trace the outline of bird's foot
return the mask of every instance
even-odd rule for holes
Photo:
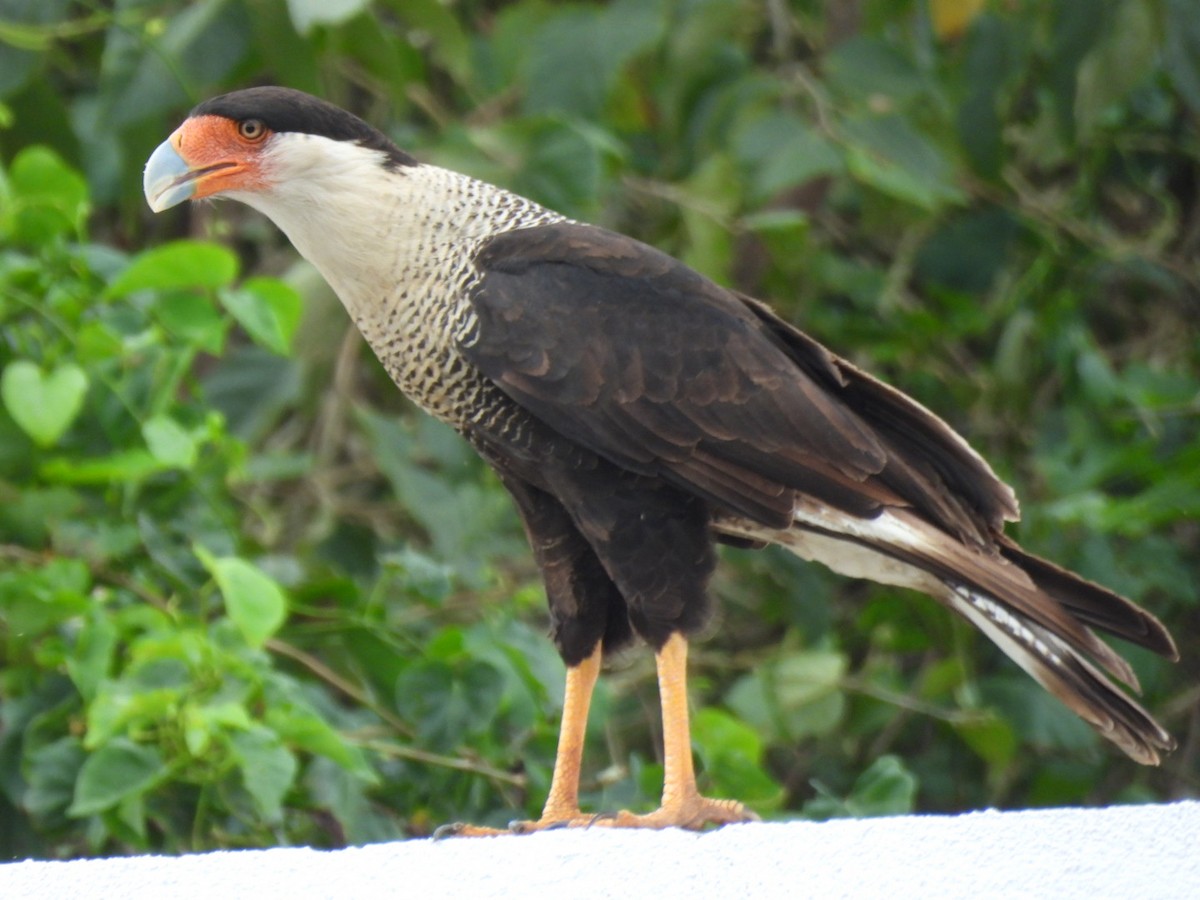
[[[659,829],[673,827],[698,831],[709,825],[721,826],[729,824],[761,821],[760,817],[738,801],[707,798],[697,793],[676,801],[665,800],[660,808],[651,813],[639,815],[624,810],[608,816],[596,817],[593,824],[599,827]]]
[[[576,810],[572,812],[561,812],[549,815],[544,814],[540,819],[528,821],[515,821],[510,823],[509,828],[511,834],[528,834],[536,832],[572,828],[587,828],[605,818],[605,814],[583,813]]]
[[[432,835],[432,839],[436,841],[456,837],[472,837],[495,836],[509,834],[508,830],[459,822],[446,824],[437,828]]]
[[[666,800],[660,808],[648,814],[637,814],[624,810],[614,813],[589,814],[577,810],[547,810],[539,820],[515,820],[505,829],[459,823],[442,826],[433,835],[435,840],[450,837],[472,837],[506,835],[520,835],[560,829],[597,827],[661,829],[672,827],[699,831],[710,825],[719,827],[728,824],[762,821],[758,815],[738,801],[707,798],[695,792],[681,799]]]
[[[554,809],[545,811],[539,820],[516,820],[510,823],[507,829],[503,829],[459,823],[445,825],[437,829],[433,836],[435,840],[450,837],[472,837],[506,835],[520,835],[559,829],[588,827],[605,818],[605,814],[584,813],[577,809]]]

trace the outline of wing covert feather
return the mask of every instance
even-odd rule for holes
[[[944,528],[986,545],[995,514],[960,488],[980,473],[1000,484],[973,451],[931,412],[851,367],[753,301],[722,288],[667,255],[627,237],[586,225],[560,223],[506,233],[489,240],[475,256],[481,277],[470,296],[478,322],[463,355],[515,401],[559,433],[622,466],[671,479],[737,511],[772,524],[787,524],[796,491],[859,515],[872,515],[883,506],[914,506]],[[919,453],[923,436],[934,447],[938,461],[927,463]]]

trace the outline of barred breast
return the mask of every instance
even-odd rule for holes
[[[460,355],[458,346],[470,342],[477,324],[470,300],[471,290],[482,276],[474,262],[476,252],[488,239],[505,232],[562,221],[564,217],[518,195],[438,167],[423,165],[397,171],[379,221],[389,223],[374,239],[388,246],[392,265],[376,272],[326,274],[371,348],[400,389],[426,411],[463,432],[473,427],[509,431],[521,425],[509,399]]]

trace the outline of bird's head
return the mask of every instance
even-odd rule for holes
[[[267,212],[272,201],[285,201],[287,193],[302,186],[310,192],[325,179],[331,181],[359,165],[394,169],[416,163],[376,129],[346,111],[302,92],[278,87],[258,87],[219,96],[199,104],[179,128],[152,153],[144,171],[144,191],[150,207],[157,213],[187,200],[227,195]]]

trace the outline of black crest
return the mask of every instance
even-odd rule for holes
[[[381,151],[387,155],[389,167],[394,168],[418,164],[415,159],[400,149],[381,132],[354,115],[330,103],[300,91],[284,87],[266,86],[240,90],[215,97],[198,104],[190,115],[217,115],[239,121],[256,118],[274,132],[295,132],[321,136],[340,141],[353,141],[362,146]]]

